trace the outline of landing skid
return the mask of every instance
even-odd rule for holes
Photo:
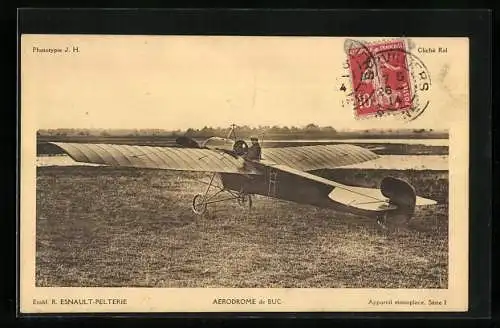
[[[383,214],[378,216],[377,219],[377,223],[382,229],[386,230],[388,229],[386,224],[387,220],[387,212]]]
[[[403,213],[396,213],[386,212],[377,217],[377,223],[383,230],[398,231],[404,230],[408,228],[409,221],[411,217],[407,214]]]
[[[195,214],[199,215],[203,215],[207,211],[208,205],[232,200],[237,200],[237,203],[241,206],[247,206],[250,210],[252,206],[252,199],[251,195],[244,192],[236,192],[225,188],[215,183],[215,177],[216,173],[211,175],[210,182],[208,183],[201,181],[200,182],[207,184],[207,188],[205,192],[195,195],[192,202],[192,209]],[[222,198],[217,197],[224,193],[229,194],[231,197]],[[213,194],[210,194],[211,189],[217,189]]]

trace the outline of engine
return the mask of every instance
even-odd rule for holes
[[[247,143],[243,140],[238,140],[234,143],[233,148],[233,152],[237,155],[242,156],[247,154],[249,148]]]

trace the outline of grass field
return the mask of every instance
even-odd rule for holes
[[[221,203],[207,215],[197,218],[189,208],[193,196],[205,187],[192,179],[204,177],[199,174],[162,171],[73,166],[69,167],[42,167],[37,169],[37,239],[36,286],[64,286],[93,287],[116,286],[139,287],[279,287],[446,288],[448,281],[448,208],[447,199],[448,185],[447,172],[426,171],[396,172],[345,170],[340,173],[321,173],[342,182],[356,182],[373,186],[386,174],[404,176],[414,184],[420,195],[437,199],[442,203],[434,208],[419,210],[408,226],[401,229],[383,230],[372,220],[351,215],[256,196],[251,214],[232,202]]]

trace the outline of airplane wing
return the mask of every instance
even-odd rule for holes
[[[60,148],[70,156],[74,161],[81,162],[99,164],[111,166],[145,168],[171,170],[194,171],[226,173],[253,174],[261,174],[245,164],[243,159],[234,157],[226,153],[208,149],[161,147],[124,145],[104,144],[68,143],[50,142]]]
[[[262,151],[262,159],[281,165],[286,165],[294,169],[305,171],[309,171],[321,169],[331,169],[342,166],[355,164],[376,159],[380,156],[365,148],[353,145],[344,144],[338,145],[320,145],[276,148],[264,148]]]

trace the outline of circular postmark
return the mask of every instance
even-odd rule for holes
[[[374,43],[367,43],[355,40],[347,39],[343,46],[348,57],[343,69],[348,69],[351,82],[352,90],[348,95],[349,101],[353,103],[356,117],[360,118],[373,117],[379,117],[387,115],[397,115],[408,121],[414,120],[420,116],[429,105],[429,96],[432,83],[430,73],[425,64],[415,55],[407,50],[406,43],[400,39]]]

